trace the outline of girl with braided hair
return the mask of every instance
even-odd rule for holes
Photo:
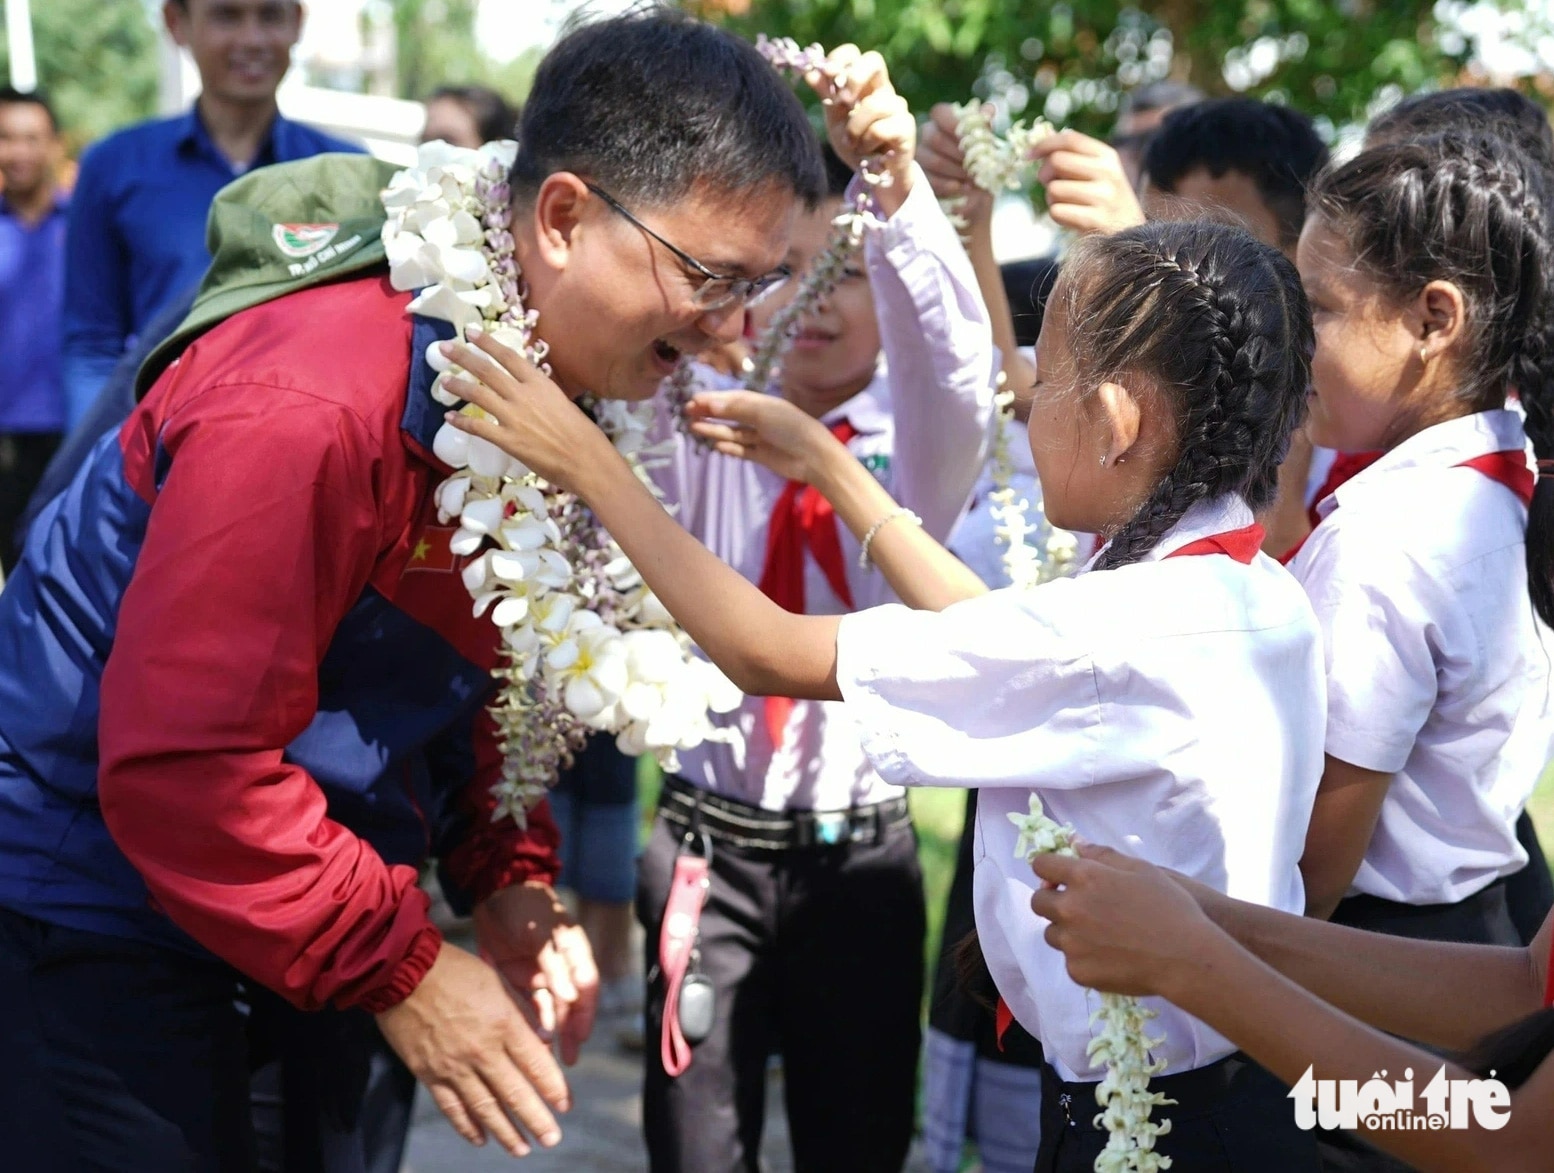
[[[1548,625],[1554,618],[1554,484],[1539,478],[1525,453],[1530,441],[1540,470],[1554,466],[1554,366],[1547,344],[1554,298],[1547,170],[1489,136],[1452,132],[1378,144],[1318,178],[1297,256],[1317,329],[1310,430],[1313,442],[1346,451],[1379,450],[1384,455],[1318,505],[1323,519],[1288,565],[1309,593],[1325,634],[1328,685],[1327,760],[1302,864],[1309,912],[1341,923],[1420,939],[1520,945],[1506,905],[1505,879],[1527,864],[1514,825],[1554,747]],[[1508,387],[1520,398],[1526,421],[1505,406]]]
[[[1109,538],[1092,567],[1075,578],[992,593],[900,510],[821,425],[772,396],[709,392],[692,401],[696,430],[722,452],[748,457],[821,489],[905,602],[840,616],[796,616],[779,608],[676,525],[583,417],[533,367],[483,338],[448,353],[470,376],[454,389],[485,412],[459,422],[585,498],[626,548],[652,588],[706,651],[746,692],[847,700],[876,770],[902,785],[978,787],[975,915],[990,970],[1011,1013],[1045,1049],[1041,1170],[1089,1170],[1107,1137],[1093,1125],[1101,1063],[1088,1055],[1094,998],[1071,980],[1027,905],[1038,881],[1017,852],[1011,813],[1025,813],[1032,793],[1088,840],[1118,846],[1240,899],[1296,913],[1304,906],[1298,863],[1321,766],[1322,664],[1317,623],[1299,585],[1261,549],[1253,511],[1269,502],[1289,436],[1304,414],[1313,339],[1305,299],[1292,263],[1239,229],[1203,222],[1154,223],[1080,243],[1063,269],[1038,341],[1031,433],[1033,454],[1052,524]],[[1156,1000],[1156,1087],[1176,1102],[1160,1150],[1191,1170],[1316,1170],[1315,1142],[1295,1128],[1282,1085],[1201,1022]]]

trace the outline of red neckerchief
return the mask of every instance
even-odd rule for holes
[[[1530,505],[1536,477],[1527,464],[1525,452],[1519,449],[1497,451],[1464,461],[1454,466],[1472,468],[1510,489],[1526,507]],[[1344,483],[1377,461],[1384,453],[1341,454],[1315,500],[1323,500]],[[1289,565],[1310,538],[1309,534],[1278,559],[1282,564]],[[1323,519],[1319,518],[1313,524],[1313,533]]]
[[[850,611],[854,608],[833,507],[816,488],[799,481],[788,481],[774,505],[769,526],[766,552],[759,589],[787,611],[802,615],[807,610],[804,573],[806,551],[813,556],[836,595]],[[795,701],[790,697],[770,696],[764,702],[765,722],[774,750],[779,747]],[[845,445],[859,433],[845,418],[830,427],[833,435]]]

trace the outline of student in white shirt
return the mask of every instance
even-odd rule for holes
[[[976,922],[991,973],[1015,1017],[1041,1041],[1049,1063],[1040,1170],[1087,1170],[1105,1140],[1090,1118],[1098,1072],[1086,1054],[1093,1000],[1069,980],[1027,908],[1036,879],[1015,853],[1015,829],[1006,818],[1034,792],[1090,841],[1120,845],[1237,897],[1293,912],[1304,905],[1297,862],[1320,769],[1324,718],[1319,631],[1300,587],[1260,549],[1252,510],[1270,501],[1290,433],[1303,414],[1311,344],[1309,315],[1292,265],[1236,228],[1191,221],[1147,225],[1077,246],[1049,305],[1040,341],[1030,437],[1052,522],[1109,538],[1087,573],[1026,591],[991,592],[926,535],[814,423],[753,396],[701,396],[698,431],[727,453],[750,456],[822,489],[906,602],[845,616],[796,616],[778,608],[679,528],[555,388],[530,365],[488,342],[449,348],[454,361],[477,376],[455,389],[491,414],[459,422],[582,495],[621,542],[650,585],[714,661],[748,691],[848,700],[875,768],[896,784],[980,787]],[[1282,1087],[1201,1022],[1161,1005],[1160,1088],[1179,1102],[1161,1150],[1195,1171],[1316,1169],[1314,1142],[1295,1128]],[[861,981],[848,994],[864,1004],[872,991]]]
[[[1491,944],[1520,944],[1507,912],[1503,880],[1527,863],[1513,827],[1554,746],[1548,623],[1554,612],[1550,551],[1528,535],[1554,517],[1554,486],[1539,485],[1524,453],[1529,437],[1539,457],[1554,457],[1554,395],[1542,350],[1550,306],[1549,271],[1553,261],[1544,170],[1507,151],[1499,138],[1452,133],[1378,145],[1320,179],[1297,256],[1318,331],[1310,429],[1314,442],[1347,451],[1382,450],[1384,454],[1318,506],[1323,518],[1289,566],[1311,597],[1325,633],[1329,703],[1325,771],[1303,864],[1311,913],[1398,935]],[[1504,408],[1508,386],[1516,388],[1528,419]]]
[[[1041,856],[1032,865],[1045,883],[1032,899],[1032,910],[1049,921],[1075,981],[1122,994],[1163,996],[1212,1025],[1301,1092],[1289,1109],[1317,1116],[1342,1104],[1345,1089],[1359,1088],[1364,1103],[1367,1083],[1379,1074],[1400,1110],[1357,1117],[1364,1135],[1420,1173],[1547,1173],[1554,1148],[1554,992],[1550,960],[1554,915],[1547,918],[1529,947],[1480,946],[1412,940],[1355,929],[1237,901],[1109,848],[1081,844],[1077,857]],[[1446,1088],[1464,1109],[1446,1128],[1421,1127]]]
[[[662,1051],[668,982],[656,971],[647,985],[643,1128],[655,1172],[755,1170],[759,1155],[769,1057],[781,1054],[789,1133],[798,1169],[893,1173],[904,1164],[913,1132],[922,999],[925,911],[915,839],[902,789],[879,778],[863,752],[855,725],[839,704],[752,696],[724,719],[731,738],[681,752],[679,774],[666,778],[654,827],[638,868],[637,909],[655,962],[677,858],[686,844],[710,843],[709,885],[699,924],[699,970],[714,985],[715,1020],[683,1071],[673,1072]],[[891,183],[875,190],[885,218],[815,312],[805,319],[775,389],[823,427],[848,436],[847,448],[943,538],[961,513],[979,471],[990,430],[996,353],[971,266],[914,161],[916,125],[877,56],[838,48],[831,61],[851,60],[848,91],[829,96],[831,197],[795,224],[787,266],[800,275],[824,246],[860,158],[886,152]],[[761,467],[673,436],[673,449],[653,476],[680,523],[748,579],[793,610],[834,615],[894,599],[882,574],[858,564],[858,546],[815,491]],[[758,335],[798,279],[751,314]],[[702,367],[699,382],[728,388],[738,382]]]

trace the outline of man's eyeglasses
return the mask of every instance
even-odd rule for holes
[[[732,277],[719,274],[667,240],[642,222],[609,194],[591,183],[585,183],[589,191],[598,196],[613,210],[667,249],[688,268],[705,279],[694,289],[691,299],[697,309],[710,313],[740,302],[747,307],[755,306],[775,292],[792,274],[786,266],[757,278]]]

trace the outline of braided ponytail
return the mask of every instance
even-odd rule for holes
[[[1463,293],[1468,331],[1456,391],[1462,407],[1475,412],[1503,407],[1508,393],[1516,393],[1526,414],[1526,431],[1539,460],[1554,459],[1554,214],[1554,179],[1544,152],[1508,150],[1503,136],[1460,129],[1377,145],[1318,178],[1311,196],[1312,211],[1343,237],[1361,268],[1400,303],[1413,297],[1432,280],[1450,281]],[[1539,479],[1529,509],[1526,550],[1529,595],[1542,621],[1554,626],[1554,483]]]
[[[1239,229],[1205,221],[1151,223],[1107,237],[1091,237],[1076,247],[1066,265],[1072,345],[1077,366],[1087,386],[1127,376],[1142,376],[1170,398],[1177,425],[1178,459],[1138,510],[1111,538],[1096,565],[1101,570],[1138,562],[1198,502],[1236,492],[1255,510],[1271,501],[1292,430],[1303,419],[1313,341],[1309,310],[1295,270],[1284,256]]]

